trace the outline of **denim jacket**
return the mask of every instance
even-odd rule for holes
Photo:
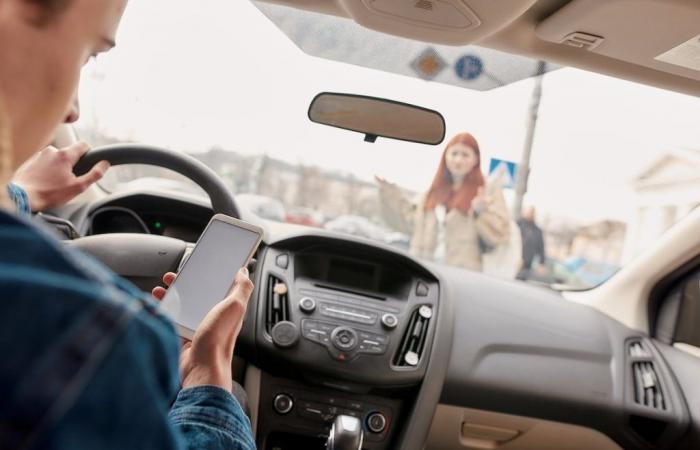
[[[0,210],[0,400],[0,446],[3,450],[24,449],[179,449],[255,449],[250,422],[231,393],[218,387],[203,386],[179,390],[178,341],[172,325],[158,312],[154,301],[89,257],[62,244],[24,218]]]

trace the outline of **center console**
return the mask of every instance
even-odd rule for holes
[[[340,415],[359,418],[364,431],[364,449],[390,449],[424,377],[435,332],[438,307],[438,283],[427,271],[409,258],[385,249],[348,245],[331,240],[323,245],[312,245],[302,240],[266,248],[261,255],[256,282],[259,294],[255,319],[256,363],[261,369],[259,385],[259,407],[256,416],[258,444],[260,449],[322,448],[335,418]]]

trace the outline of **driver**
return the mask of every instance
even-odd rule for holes
[[[86,256],[66,247],[18,214],[4,188],[0,192],[0,346],[4,362],[0,367],[0,449],[95,449],[184,449],[255,449],[250,424],[230,390],[232,385],[231,362],[236,339],[253,286],[245,268],[238,273],[232,293],[208,314],[192,342],[180,349],[172,325],[160,315],[152,300]],[[114,36],[127,0],[0,0],[0,186],[4,186],[12,173],[31,157],[34,150],[46,145],[54,128],[65,118],[82,66],[89,58],[114,46]],[[35,174],[32,182],[43,181]]]

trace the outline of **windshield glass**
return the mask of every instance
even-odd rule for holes
[[[213,168],[236,194],[239,204],[266,219],[324,228],[386,243],[428,260],[535,283],[583,288],[601,284],[699,203],[700,145],[696,123],[700,113],[699,99],[569,68],[560,68],[541,76],[541,98],[533,74],[557,67],[475,47],[444,48],[386,36],[374,52],[348,50],[348,41],[338,42],[309,25],[315,15],[273,5],[258,8],[254,3],[210,0],[205,8],[183,0],[153,0],[129,3],[118,38],[118,48],[86,66],[80,90],[82,116],[76,127],[80,137],[95,145],[119,142],[140,142],[189,153]],[[380,138],[367,144],[359,134],[310,122],[306,114],[313,96],[324,91],[376,96],[437,110],[446,118],[446,142],[433,146]],[[115,167],[101,184],[108,190],[158,188],[201,195],[201,190],[167,171],[151,167]],[[364,30],[345,19],[329,18],[343,25],[343,30],[362,42]],[[382,50],[395,44],[403,56],[381,64]],[[441,161],[448,142],[457,134],[461,150]],[[518,178],[527,180],[525,196],[516,194]],[[529,172],[524,178],[523,154],[530,150]]]

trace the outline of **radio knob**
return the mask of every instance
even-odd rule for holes
[[[385,429],[387,422],[386,417],[382,413],[378,412],[373,412],[367,417],[366,421],[367,427],[369,431],[376,434],[381,433]]]
[[[271,329],[271,336],[275,345],[282,348],[289,348],[296,344],[299,338],[299,333],[297,327],[293,322],[287,321],[280,321]]]
[[[388,329],[392,329],[396,327],[398,323],[398,319],[395,315],[390,313],[385,313],[387,314],[382,315],[381,320],[382,324]]]
[[[312,313],[315,309],[316,307],[316,303],[314,299],[310,297],[304,297],[300,300],[299,304],[299,308],[304,312],[308,314]]]
[[[335,347],[343,351],[351,351],[357,346],[358,342],[358,337],[356,333],[353,329],[345,327],[339,327],[334,329],[331,335],[331,341]]]

